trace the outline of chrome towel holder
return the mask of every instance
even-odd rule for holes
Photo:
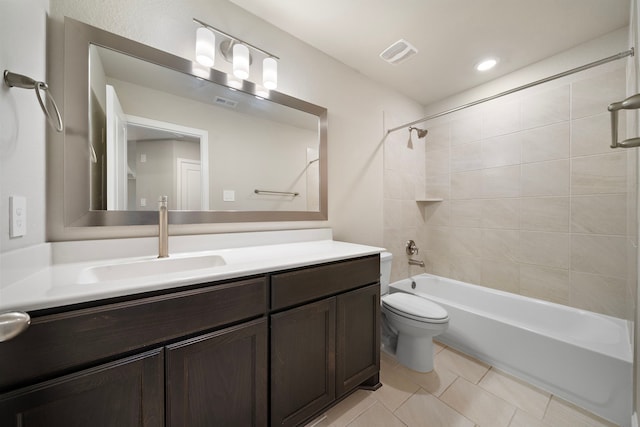
[[[622,109],[629,110],[640,109],[640,94],[635,94],[620,102],[611,103],[608,107],[608,109],[611,113],[611,128],[612,141],[610,147],[613,148],[632,148],[640,146],[640,137],[630,138],[620,142],[618,142],[618,111]]]
[[[49,91],[49,87],[45,82],[37,81],[29,77],[4,70],[4,82],[10,87],[15,87],[27,89],[34,89],[39,103],[50,125],[58,132],[63,132],[63,121],[56,103]],[[53,114],[47,106],[47,102],[48,100],[53,108]],[[41,92],[44,92],[47,99],[43,99]]]
[[[299,196],[300,193],[296,192],[278,191],[267,190],[263,190],[255,189],[254,192],[255,194],[276,195],[288,196],[295,197]]]

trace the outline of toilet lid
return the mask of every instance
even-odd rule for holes
[[[386,295],[382,298],[382,303],[384,307],[392,311],[398,315],[419,320],[435,322],[439,323],[448,319],[448,313],[444,308],[433,302],[415,295],[402,292],[397,292]]]

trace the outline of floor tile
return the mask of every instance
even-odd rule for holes
[[[420,390],[395,411],[395,415],[407,425],[411,427],[474,427],[474,422],[468,419],[441,401],[431,394],[423,390]]]
[[[509,426],[510,427],[553,427],[544,423],[538,419],[527,413],[519,409],[517,409],[515,414]]]
[[[476,385],[487,372],[490,366],[484,363],[474,359],[462,353],[456,351],[450,348],[445,348],[435,356],[434,362],[435,368],[438,372],[440,368],[444,368],[461,376]]]
[[[480,387],[462,378],[458,378],[443,394],[440,398],[441,400],[466,417],[472,420],[477,424],[483,427],[507,427],[516,410],[514,406],[486,391]]]
[[[532,415],[539,420],[543,419],[550,398],[550,394],[539,389],[496,369],[492,368],[482,379],[478,385],[484,389],[525,411]]]
[[[572,404],[553,396],[550,402],[543,421],[554,427],[615,427],[615,424],[611,423],[596,416]]]
[[[434,395],[439,396],[454,382],[458,375],[441,366],[436,367],[433,371],[426,373],[422,373],[411,370],[401,365],[398,365],[393,369],[408,379]]]
[[[376,403],[359,416],[352,422],[347,425],[350,427],[406,427],[406,425],[402,422],[380,403]]]
[[[376,403],[378,401],[372,396],[373,392],[362,390],[357,390],[352,394],[326,412],[325,418],[318,422],[309,424],[315,427],[340,427],[345,426]]]
[[[381,352],[381,380],[383,387],[376,391],[358,390],[308,425],[313,427],[380,426],[452,426],[503,427],[614,427],[614,425],[505,373],[448,347],[437,344],[435,370],[430,373],[419,373],[411,370],[398,363],[394,356]]]
[[[374,398],[386,406],[390,411],[394,411],[415,392],[420,388],[416,383],[411,381],[394,369],[382,368],[380,374],[380,380],[383,385],[380,389],[376,390],[373,394]]]
[[[380,351],[381,367],[382,368],[392,368],[398,365],[399,364],[395,356],[390,355],[386,352],[384,351]]]

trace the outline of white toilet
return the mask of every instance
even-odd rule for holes
[[[392,259],[392,254],[387,251],[380,254],[381,284],[382,338],[383,350],[395,355],[399,362],[410,369],[420,372],[428,372],[433,370],[434,355],[432,338],[446,331],[449,320],[447,311],[437,304],[424,298],[403,292],[396,292],[389,294],[389,287]]]

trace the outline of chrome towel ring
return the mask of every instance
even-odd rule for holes
[[[10,87],[15,87],[35,90],[38,101],[51,126],[58,132],[63,132],[63,121],[56,103],[49,91],[48,85],[44,82],[36,81],[32,78],[5,70],[4,73],[4,82]],[[47,106],[47,100],[53,108],[53,113]],[[42,92],[44,92],[46,97],[46,101],[42,96]]]

